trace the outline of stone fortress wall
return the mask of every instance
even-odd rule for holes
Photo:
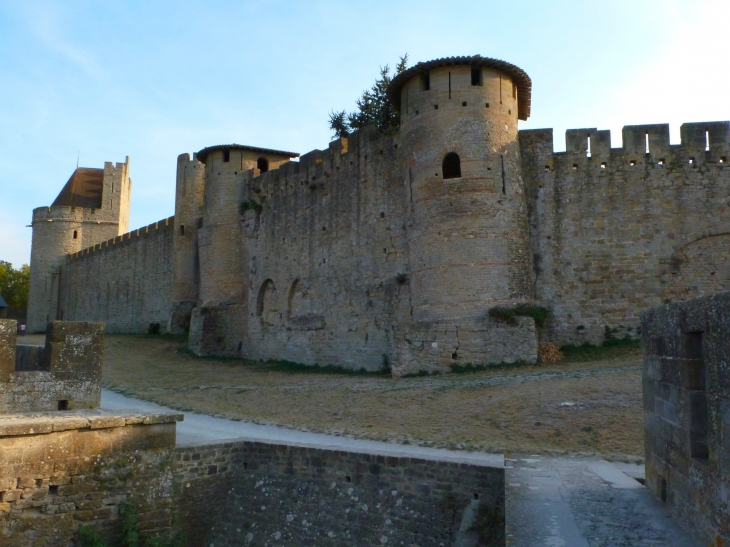
[[[600,343],[608,336],[639,336],[639,312],[660,303],[726,289],[730,278],[727,190],[730,183],[730,123],[724,122],[684,124],[681,145],[669,145],[667,125],[624,127],[624,147],[611,149],[609,132],[582,128],[566,132],[567,152],[554,153],[552,130],[517,130],[518,120],[529,116],[531,84],[525,73],[510,64],[478,56],[423,62],[400,75],[390,90],[391,100],[400,107],[401,127],[397,135],[381,138],[369,127],[291,161],[298,154],[238,145],[219,145],[178,157],[176,212],[163,229],[65,257],[67,276],[61,275],[62,302],[67,318],[106,321],[110,332],[144,332],[150,322],[165,323],[171,332],[190,332],[190,347],[199,354],[223,354],[370,369],[391,365],[395,374],[447,370],[451,364],[534,361],[538,342]],[[531,318],[520,318],[514,326],[489,318],[489,308],[531,302],[551,309],[553,317],[547,328],[537,330]],[[450,154],[458,154],[456,173],[444,163]]]
[[[623,130],[623,148],[610,148],[610,131],[577,129],[566,131],[566,153],[553,153],[552,130],[529,130],[520,132],[523,174],[528,194],[531,245],[536,275],[535,299],[552,309],[555,317],[545,338],[561,343],[600,342],[607,326],[618,331],[615,336],[637,335],[641,311],[669,302],[730,289],[730,203],[730,122],[687,123],[681,126],[681,145],[669,145],[669,125],[626,126]]]
[[[173,269],[173,242],[174,218],[168,218],[140,229],[118,236],[75,253],[70,254],[62,270],[60,307],[61,315],[71,320],[105,321],[107,332],[124,333],[139,333],[148,331],[150,323],[158,323],[164,327],[169,319],[172,305]]]

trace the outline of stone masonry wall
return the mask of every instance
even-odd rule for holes
[[[175,437],[175,423],[181,416],[169,415],[113,414],[96,410],[47,414],[33,413],[0,417],[0,546],[65,547],[74,543],[79,525],[89,526],[99,533],[113,546],[118,545],[121,534],[120,505],[133,502],[137,509],[137,522],[141,533],[146,536],[167,536],[171,529],[173,510],[172,483]]]
[[[61,321],[51,322],[46,334],[46,344],[42,351],[37,348],[23,347],[16,355],[16,320],[0,320],[0,413],[64,410],[98,408],[101,394],[101,366],[103,351],[103,337],[104,325],[100,323],[72,322]]]
[[[177,521],[181,524],[191,545],[239,546],[244,545],[338,546],[347,545],[456,545],[504,545],[504,467],[350,452],[310,447],[242,441],[215,445],[180,448],[176,451],[175,482]],[[201,503],[201,499],[217,499],[217,504]]]
[[[97,410],[0,416],[0,546],[67,547],[77,536],[81,524],[95,530],[112,546],[119,545],[121,534],[120,508],[127,503],[136,506],[136,520],[141,536],[167,538],[182,531],[187,546],[293,545],[422,545],[505,546],[504,526],[505,490],[503,461],[498,457],[492,462],[440,461],[249,441],[175,448],[175,423],[182,415],[118,413]]]
[[[643,391],[644,398],[646,466],[646,486],[662,501],[687,529],[691,530],[709,544],[718,546],[730,543],[730,414],[730,326],[727,319],[730,314],[730,291],[672,304],[645,312],[642,316],[642,334],[644,345]]]
[[[241,338],[243,355],[254,358],[337,365],[375,370],[391,360],[393,324],[405,321],[410,315],[408,264],[404,235],[405,187],[396,169],[397,141],[391,138],[375,140],[374,131],[362,130],[345,140],[333,142],[328,150],[309,152],[297,162],[287,163],[262,175],[245,180],[245,199],[261,204],[261,211],[250,210],[243,212],[242,224],[247,268],[247,305],[243,312],[247,321],[247,334]]]
[[[623,131],[623,148],[610,148],[610,132],[593,129],[568,130],[566,153],[553,153],[552,130],[529,130],[519,132],[530,219],[530,237],[536,275],[535,298],[554,311],[554,321],[545,338],[560,343],[602,342],[607,327],[613,336],[638,336],[639,312],[667,302],[730,289],[730,232],[728,225],[730,182],[730,122],[684,124],[681,129],[682,145],[669,145],[669,125],[626,126]]]
[[[166,219],[70,255],[62,269],[62,285],[61,314],[63,319],[106,322],[106,333],[146,333],[151,322],[158,322],[165,330],[172,306],[173,233],[174,217]]]

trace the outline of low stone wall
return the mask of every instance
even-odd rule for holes
[[[505,545],[504,526],[504,462],[481,463],[474,460],[437,461],[401,455],[352,452],[307,446],[275,444],[268,442],[240,441],[215,445],[180,448],[176,451],[175,480],[177,521],[184,529],[190,545],[240,546],[245,545],[439,545]],[[201,504],[200,499],[218,500]]]
[[[392,455],[253,441],[238,441],[212,445],[175,448],[175,423],[181,415],[120,413],[95,410],[58,413],[30,413],[0,417],[0,545],[67,546],[77,539],[79,526],[85,525],[101,535],[113,547],[121,538],[120,508],[126,503],[136,506],[136,521],[141,535],[164,538],[182,531],[187,546],[292,545],[423,545],[504,546],[504,467],[502,457],[483,460],[468,457],[437,461],[396,453]]]
[[[0,320],[0,413],[98,408],[101,394],[101,364],[103,356],[104,323],[70,322],[57,321],[48,324],[45,347],[16,346],[16,320]]]
[[[646,461],[646,486],[665,504],[682,524],[713,545],[730,544],[730,408],[730,291],[673,304],[645,312],[642,317],[642,334],[644,342],[644,368],[643,377]]]
[[[132,503],[136,506],[139,529],[147,536],[166,535],[170,532],[173,512],[172,484],[175,438],[175,422],[183,417],[179,415],[122,413],[118,414],[95,410],[58,413],[30,413],[19,415],[0,416],[0,545],[46,547],[71,545],[77,537],[77,530],[80,525],[90,526],[108,540],[110,545],[116,545],[121,534],[119,512],[121,504]]]

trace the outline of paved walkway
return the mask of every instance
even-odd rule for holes
[[[702,547],[704,543],[692,539],[671,520],[666,511],[634,477],[643,477],[643,467],[610,463],[603,460],[567,456],[559,457],[533,456],[514,456],[506,459],[507,501],[506,521],[509,546],[528,547],[646,547],[651,546],[674,547]]]
[[[597,458],[526,456],[514,456],[504,459],[503,455],[444,450],[347,438],[242,422],[185,412],[185,420],[177,424],[177,445],[207,444],[243,438],[308,446],[326,447],[442,460],[500,465],[506,464],[508,546],[518,547],[702,547],[702,543],[693,540],[670,520],[665,510],[634,477],[643,477],[643,467],[613,464]],[[128,409],[175,412],[162,406],[129,398],[108,390],[102,390],[102,408],[113,410]]]

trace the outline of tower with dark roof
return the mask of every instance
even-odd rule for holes
[[[205,147],[191,159],[188,154],[179,155],[176,188],[175,234],[173,244],[174,265],[173,274],[173,307],[169,327],[170,332],[185,332],[189,327],[192,310],[199,304],[206,309],[222,306],[225,311],[221,325],[227,331],[243,329],[244,314],[242,310],[246,300],[246,252],[240,227],[242,203],[254,204],[257,196],[249,195],[244,184],[244,173],[251,171],[260,174],[276,168],[296,157],[297,153],[236,144]],[[198,328],[202,328],[203,317],[197,313]]]
[[[28,310],[28,332],[44,332],[48,321],[63,319],[64,308],[62,295],[59,291],[61,268],[68,255],[128,232],[131,191],[131,180],[129,176],[129,158],[123,163],[105,162],[104,169],[86,168],[77,168],[50,207],[34,208],[32,224],[33,229]]]

